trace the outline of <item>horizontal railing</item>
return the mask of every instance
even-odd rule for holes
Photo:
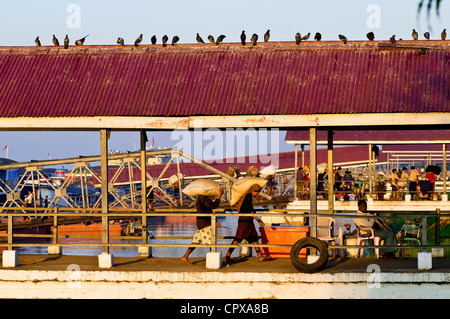
[[[111,208],[107,214],[101,213],[101,208],[93,209],[94,208],[80,209],[55,207],[51,208],[35,208],[11,207],[0,210],[0,214],[8,218],[6,234],[0,234],[0,237],[7,237],[7,243],[0,243],[0,247],[5,246],[9,249],[13,247],[45,247],[49,246],[70,247],[186,247],[207,247],[213,251],[218,248],[257,247],[288,248],[293,245],[281,244],[240,244],[236,245],[228,244],[218,244],[217,239],[233,239],[233,236],[218,237],[216,230],[216,218],[221,217],[257,216],[262,217],[307,217],[311,219],[318,217],[347,218],[357,219],[361,218],[368,219],[381,219],[392,220],[402,217],[414,217],[422,219],[422,245],[383,246],[383,248],[419,248],[424,251],[431,248],[450,248],[450,245],[442,245],[437,241],[445,237],[439,235],[439,218],[450,218],[450,212],[443,212],[439,209],[422,213],[401,212],[391,213],[387,215],[375,215],[365,216],[350,214],[331,214],[325,213],[311,214],[303,210],[291,209],[261,209],[255,214],[244,214],[232,212],[228,209],[216,209],[213,214],[205,214],[197,213],[195,209],[160,209],[150,210],[143,214],[141,209],[131,209]],[[142,230],[143,234],[139,236],[108,236],[108,241],[99,243],[59,243],[58,238],[102,238],[102,235],[58,235],[58,226],[62,226],[58,222],[58,217],[102,217],[106,215],[111,220],[138,218],[173,216],[188,217],[207,216],[211,217],[212,233],[212,244],[148,243],[111,243],[109,239],[131,239],[138,240],[144,236],[151,240],[172,239],[191,239],[192,237],[180,237],[176,236],[158,237],[149,236],[146,229]],[[14,217],[24,217],[48,217],[53,219],[44,224],[32,223],[27,224],[28,228],[36,227],[53,226],[53,234],[14,234]],[[429,218],[437,218],[436,238],[435,245],[427,245],[428,231],[427,223]],[[22,243],[14,242],[14,238],[52,238],[52,243]],[[361,248],[361,246],[353,245],[330,245],[328,249]],[[364,245],[364,248],[375,248],[379,246]],[[306,226],[313,227],[317,224],[313,222]]]

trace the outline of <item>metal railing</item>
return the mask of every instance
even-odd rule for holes
[[[108,239],[131,239],[138,240],[140,236],[108,236],[107,242],[95,243],[58,243],[58,228],[61,224],[57,219],[65,217],[86,217],[86,221],[96,218],[100,220],[105,214],[100,213],[102,208],[95,209],[51,208],[37,208],[9,207],[6,212],[4,208],[0,213],[7,216],[7,234],[0,234],[0,237],[7,237],[7,242],[0,245],[10,250],[14,247],[56,246],[61,247],[79,246],[94,247],[200,247],[206,247],[214,251],[218,248],[256,247],[279,248],[290,248],[292,244],[239,244],[235,245],[229,244],[218,244],[217,239],[230,239],[234,237],[218,237],[215,225],[218,217],[256,216],[263,217],[308,217],[310,221],[309,227],[316,227],[314,219],[318,217],[379,219],[396,219],[400,217],[418,217],[422,219],[422,234],[420,250],[424,251],[430,248],[450,248],[450,245],[440,245],[440,240],[446,237],[439,235],[439,218],[450,218],[450,213],[444,213],[439,209],[425,213],[398,212],[375,216],[359,216],[351,214],[330,214],[324,213],[310,214],[302,210],[290,209],[261,209],[255,214],[230,213],[228,209],[216,209],[213,214],[198,214],[195,209],[157,209],[144,213],[139,209],[109,209],[108,222],[112,220],[169,216],[191,217],[204,216],[211,216],[212,234],[211,244],[205,244],[155,243],[149,243],[148,240],[167,239],[189,239],[193,237],[159,237],[149,236],[147,229],[142,229],[141,243],[112,243]],[[14,234],[14,218],[23,216],[37,218],[45,217],[49,220],[45,223],[29,223],[29,228],[53,226],[53,233],[48,235],[36,234]],[[427,245],[428,233],[428,218],[436,218],[435,245]],[[52,238],[51,243],[18,243],[13,240],[18,237],[35,238]],[[363,246],[351,245],[330,245],[328,249],[339,249],[360,248]],[[63,238],[102,238],[101,234],[97,236],[92,235],[72,236],[64,235]],[[420,248],[416,245],[403,245],[401,246],[383,246],[383,248]],[[379,246],[365,245],[364,248],[379,248]],[[147,237],[144,242],[142,235]],[[31,211],[25,214],[24,211]]]

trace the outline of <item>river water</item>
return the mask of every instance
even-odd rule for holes
[[[148,217],[148,228],[152,237],[189,237],[185,239],[148,239],[148,243],[163,244],[190,244],[195,231],[197,230],[195,217],[168,216],[170,217]],[[72,247],[62,246],[62,255],[76,255],[93,256],[100,255],[102,251],[100,246],[82,246],[82,243],[101,243],[101,239],[67,238],[59,238],[58,242],[64,244],[68,243],[81,244],[79,245]],[[218,217],[217,219],[222,227],[217,229],[217,237],[233,237],[237,228],[238,216],[231,216],[229,217]],[[185,252],[188,247],[152,247],[152,257],[181,257]],[[111,246],[110,253],[118,257],[131,257],[138,256],[138,251],[137,247],[117,247]],[[47,246],[34,247],[17,247],[19,254],[47,254]],[[110,243],[141,243],[141,238],[137,239],[110,239]],[[191,257],[200,257],[205,255],[209,248],[198,247],[191,255]],[[218,239],[218,244],[229,244],[233,240],[231,239]],[[221,251],[224,256],[228,248],[222,248],[217,251]],[[236,249],[231,256],[236,256],[240,253]],[[258,226],[256,221],[254,225]]]

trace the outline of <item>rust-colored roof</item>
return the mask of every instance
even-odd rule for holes
[[[385,42],[351,42],[346,45],[334,42],[308,42],[297,45],[291,42],[252,45],[228,44],[179,45],[163,48],[159,46],[94,46],[72,47],[67,50],[53,47],[0,47],[0,117],[65,117],[98,116],[183,116],[202,115],[325,114],[399,112],[448,112],[450,108],[450,41],[402,41],[394,48]],[[429,47],[424,55],[413,55],[419,47]]]

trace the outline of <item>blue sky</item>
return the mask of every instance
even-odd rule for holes
[[[432,38],[437,39],[444,27],[450,29],[450,0],[443,0],[439,19],[433,10],[429,20],[425,10],[418,16],[417,11],[418,0],[382,0],[378,1],[354,0],[343,1],[331,0],[297,1],[291,0],[263,1],[231,0],[227,1],[195,0],[190,1],[174,0],[154,1],[132,0],[124,1],[110,0],[82,1],[78,0],[64,1],[59,0],[45,1],[21,1],[1,0],[0,46],[21,46],[34,45],[35,36],[39,35],[43,45],[50,45],[53,33],[62,41],[66,33],[71,38],[71,42],[88,34],[86,45],[114,44],[120,35],[129,45],[143,32],[145,43],[149,43],[151,35],[156,34],[159,42],[164,33],[170,36],[178,35],[181,43],[194,43],[196,32],[200,33],[206,41],[207,34],[217,36],[224,33],[227,37],[225,42],[238,42],[241,31],[245,29],[249,39],[252,33],[258,33],[261,37],[267,29],[271,29],[271,41],[292,41],[296,32],[303,34],[321,32],[324,40],[336,40],[339,33],[346,35],[351,40],[364,40],[366,32],[373,31],[377,40],[386,40],[394,34],[399,38],[411,39],[411,28],[415,28],[421,36],[426,31],[430,31]],[[84,155],[99,155],[99,134],[95,132],[0,132],[0,149],[9,142],[9,158],[19,161],[46,159],[50,153],[52,159]],[[117,149],[122,151],[133,150],[139,146],[139,133],[113,133],[109,144],[111,149]],[[149,134],[150,141],[154,136],[156,146],[172,147],[177,142],[170,139],[170,133],[155,132]],[[280,143],[280,151],[293,150],[293,146]],[[5,157],[5,151],[1,151],[0,157]]]

